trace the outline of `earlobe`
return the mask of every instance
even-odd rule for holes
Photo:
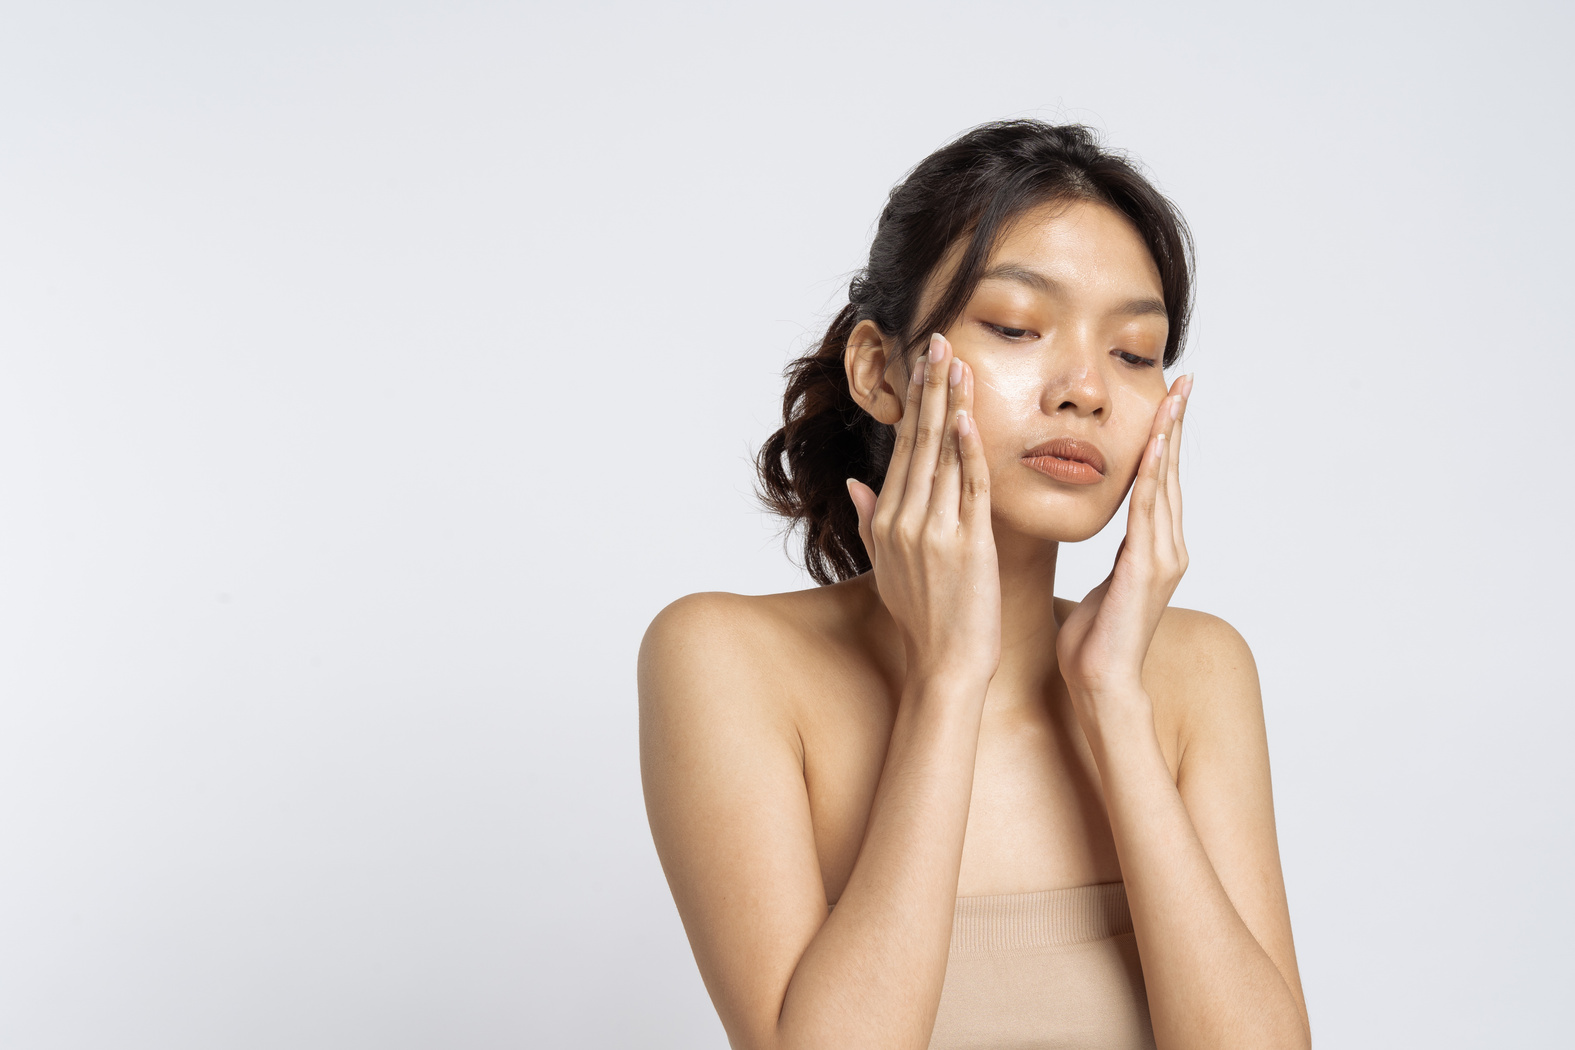
[[[878,326],[869,319],[858,324],[850,335],[845,350],[844,363],[852,396],[869,414],[881,423],[894,424],[902,417],[903,401],[888,375],[897,359],[897,341],[881,332]]]

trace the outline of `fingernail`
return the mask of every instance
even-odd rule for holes
[[[1174,421],[1179,417],[1183,396],[1177,395],[1171,399],[1169,414],[1171,420]]]
[[[945,344],[944,337],[939,333],[933,333],[930,339],[929,346],[929,351],[932,356],[938,357],[943,351]]]
[[[956,387],[962,378],[963,371],[961,362],[957,359],[953,358],[949,371],[949,386]]]
[[[956,417],[956,421],[957,431],[960,437],[966,437],[971,431],[971,422],[966,410],[958,410]]]
[[[910,378],[910,383],[914,385],[921,383],[924,377],[926,362],[926,358],[921,356],[914,364]]]

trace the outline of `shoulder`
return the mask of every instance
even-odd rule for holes
[[[743,595],[725,592],[699,592],[679,598],[662,609],[651,622],[642,641],[642,657],[647,651],[660,652],[669,646],[689,644],[707,639],[723,640],[765,631],[779,630],[783,626],[784,600],[792,595]]]
[[[640,646],[638,665],[642,687],[648,677],[676,673],[688,675],[734,671],[768,662],[777,647],[769,643],[780,642],[795,631],[792,595],[747,596],[724,592],[701,592],[682,597],[662,609],[647,628]]]
[[[757,597],[720,592],[703,592],[682,597],[662,609],[647,628],[641,643],[637,664],[638,686],[642,725],[654,718],[726,703],[742,694],[759,699],[760,690],[772,679],[757,655],[771,653],[770,638],[782,629],[770,603]]]
[[[1178,676],[1181,682],[1212,678],[1217,675],[1236,675],[1249,668],[1255,671],[1251,650],[1242,635],[1226,620],[1205,612],[1171,606],[1165,610],[1151,646],[1151,654],[1158,657],[1164,670]]]
[[[1263,737],[1262,701],[1256,664],[1250,647],[1240,632],[1223,618],[1204,612],[1175,607],[1167,609],[1155,634],[1144,676],[1155,678],[1155,692],[1164,695],[1173,712],[1184,768],[1186,752],[1207,741]]]
[[[746,702],[756,709],[773,700],[785,700],[795,684],[830,658],[829,648],[843,632],[839,628],[853,613],[848,604],[857,596],[846,584],[762,596],[710,591],[688,595],[669,604],[653,619],[642,640],[637,664],[642,718],[677,708]]]
[[[742,595],[724,592],[700,592],[680,598],[660,611],[647,629],[640,648],[640,672],[697,658],[731,662],[738,659],[755,666],[784,668],[802,664],[799,659],[847,636],[851,628],[868,615],[872,600],[868,588],[861,579],[797,591],[760,595]]]
[[[684,596],[669,604],[656,615],[643,636],[639,653],[639,666],[642,679],[648,670],[659,670],[669,664],[694,655],[711,655],[718,649],[725,650],[742,635],[769,628],[764,610],[755,598],[724,592],[702,592]]]

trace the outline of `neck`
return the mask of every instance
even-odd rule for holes
[[[996,541],[1001,587],[1002,614],[1001,661],[988,693],[987,706],[1003,710],[1024,704],[1041,705],[1053,679],[1058,677],[1056,642],[1059,628],[1054,609],[1054,587],[1059,544],[1055,541],[998,533]]]

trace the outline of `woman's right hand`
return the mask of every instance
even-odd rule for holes
[[[972,375],[941,334],[934,334],[927,355],[915,364],[881,494],[855,479],[847,484],[858,515],[859,533],[869,555],[880,597],[900,629],[907,654],[908,675],[989,682],[999,664],[1001,620],[998,566],[991,523],[989,473],[972,408]]]

